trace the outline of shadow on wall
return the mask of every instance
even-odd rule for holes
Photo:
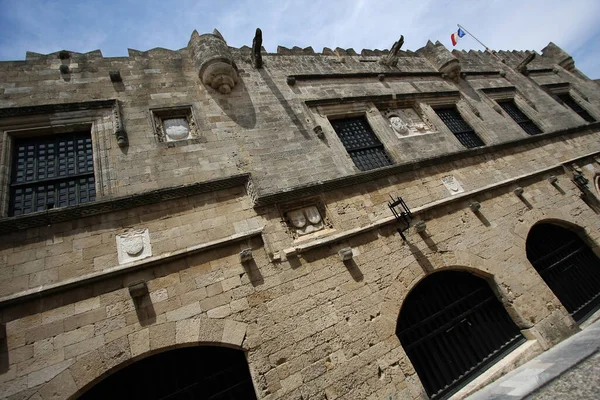
[[[256,125],[256,113],[254,107],[243,80],[241,78],[230,94],[221,94],[217,91],[211,88],[204,86],[207,91],[227,116],[233,120],[237,124],[246,129],[253,129]]]
[[[9,364],[7,344],[6,325],[4,324],[0,324],[0,374],[7,372],[9,369]]]
[[[285,98],[277,86],[276,86],[271,77],[265,69],[260,69],[259,72],[264,81],[269,88],[273,93],[281,105],[284,109],[286,113],[305,139],[310,139],[311,136],[304,126],[302,122],[293,110],[289,103]]]

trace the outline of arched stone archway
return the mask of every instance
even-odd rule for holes
[[[525,341],[518,326],[512,320],[487,281],[470,271],[446,269],[429,274],[416,285],[406,297],[401,309],[396,328],[396,334],[415,369],[428,395],[433,398],[449,395],[472,379],[483,370]]]
[[[37,391],[43,399],[76,399],[106,376],[135,362],[170,349],[200,345],[214,345],[243,350],[243,342],[246,335],[247,324],[241,322],[225,319],[213,319],[206,317],[199,317],[192,319],[158,323],[145,328],[141,327],[135,332],[118,338],[82,356],[45,384]]]
[[[129,399],[152,400],[206,399],[217,400],[247,400],[256,399],[249,368],[242,350],[219,346],[200,346],[196,346],[170,349],[139,360],[111,374],[93,386],[79,397],[80,400]]]
[[[545,221],[533,225],[528,234],[526,244],[526,252],[528,260],[569,313],[577,321],[582,321],[600,307],[600,259],[582,237],[567,224],[556,221]]]

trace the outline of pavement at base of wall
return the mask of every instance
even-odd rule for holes
[[[600,319],[585,328],[580,332],[567,339],[467,398],[467,400],[497,400],[538,399],[542,400],[551,399],[597,399],[600,392]]]

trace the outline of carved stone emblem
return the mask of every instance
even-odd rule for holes
[[[117,248],[119,264],[127,263],[152,256],[148,230],[144,229],[142,230],[134,230],[116,235]]]
[[[155,130],[155,134],[159,142],[169,142],[196,138],[200,136],[190,107],[173,107],[175,108],[155,109],[151,110]]]
[[[409,107],[410,108],[404,108],[386,111],[384,114],[390,121],[390,125],[398,135],[405,136],[409,136],[435,132],[436,130],[426,117],[414,109]]]
[[[324,228],[323,219],[316,205],[287,212],[287,217],[290,223],[295,230],[298,236],[306,235]]]
[[[166,135],[167,141],[172,141],[188,139],[190,136],[190,128],[188,122],[185,118],[172,118],[163,120],[164,128]]]
[[[402,120],[399,116],[393,116],[389,117],[389,120],[393,129],[398,133],[401,134],[408,134],[409,132],[409,128],[407,123]]]
[[[464,192],[464,190],[461,185],[460,183],[455,177],[451,176],[446,176],[442,178],[442,182],[447,189],[451,195],[453,195]]]

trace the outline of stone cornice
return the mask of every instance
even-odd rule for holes
[[[227,237],[204,243],[188,247],[184,249],[166,253],[141,260],[117,266],[104,270],[91,273],[59,282],[20,292],[0,298],[0,309],[15,303],[21,303],[30,299],[41,298],[51,295],[112,278],[159,265],[189,256],[198,253],[244,241],[254,237],[261,236],[263,228],[259,228],[245,232],[234,234]]]
[[[421,168],[433,166],[462,159],[486,154],[539,142],[568,135],[580,133],[589,134],[597,132],[600,128],[600,121],[571,128],[522,138],[497,144],[471,149],[467,149],[456,152],[430,158],[398,164],[370,171],[358,173],[354,175],[337,178],[317,183],[312,183],[291,188],[283,192],[265,194],[257,193],[254,206],[261,206],[317,195],[327,191],[359,184]]]
[[[73,103],[67,103],[49,104],[30,106],[6,108],[0,108],[0,118],[7,118],[12,117],[36,115],[57,113],[60,112],[68,112],[84,110],[105,109],[114,107],[117,101],[116,99],[112,99],[108,100],[102,100]]]
[[[178,198],[240,186],[246,185],[249,179],[250,174],[239,174],[233,176],[196,183],[189,185],[158,189],[133,195],[102,199],[93,202],[60,208],[13,217],[4,218],[0,219],[0,234],[5,234],[19,230],[48,225],[76,219],[140,206]]]

